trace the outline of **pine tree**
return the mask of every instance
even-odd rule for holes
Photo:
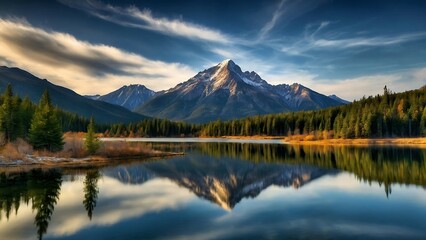
[[[34,114],[35,108],[34,104],[32,103],[28,97],[25,97],[21,104],[20,111],[20,116],[22,119],[22,128],[23,138],[28,138],[28,130],[29,130],[31,126],[31,122],[33,114]]]
[[[0,128],[4,135],[6,141],[12,141],[16,139],[20,134],[20,123],[21,123],[19,115],[19,102],[13,98],[13,93],[12,86],[9,84],[7,87],[3,97],[3,103],[0,109]]]
[[[94,122],[93,118],[91,118],[90,122],[87,128],[87,133],[85,137],[85,147],[89,154],[92,155],[99,149],[100,145],[100,143],[98,137],[96,136]]]
[[[61,126],[55,110],[52,105],[48,91],[46,90],[43,95],[31,121],[31,126],[29,132],[29,141],[35,149],[45,149],[51,151],[58,151],[62,150],[64,144],[63,140],[63,136]]]
[[[426,108],[425,106],[421,117],[420,126],[420,132],[421,136],[426,137]]]

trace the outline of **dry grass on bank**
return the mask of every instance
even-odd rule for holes
[[[223,136],[219,138],[234,139],[242,139],[257,140],[274,139],[282,139],[285,137],[281,136],[274,136],[258,135],[255,135],[251,136]],[[208,136],[204,137],[200,137],[203,138],[212,138],[211,137],[206,137]]]
[[[2,148],[0,152],[3,157],[5,161],[17,160],[17,159],[26,161],[25,160],[27,159],[27,155],[32,154],[34,153],[32,146],[30,145],[25,141],[21,139],[17,139],[17,140],[11,143],[8,143]]]
[[[405,145],[421,147],[426,147],[426,138],[380,138],[358,139],[350,139],[334,138],[334,134],[333,131],[324,131],[320,132],[316,132],[311,134],[304,134],[288,136],[235,136],[222,136],[222,138],[233,139],[251,139],[255,140],[264,139],[281,139],[285,142],[293,144],[320,145]]]
[[[22,160],[25,162],[29,161],[30,156],[35,157],[42,158],[46,157],[68,159],[74,158],[79,159],[90,157],[84,146],[84,139],[77,134],[64,136],[64,142],[65,142],[63,150],[58,152],[52,152],[44,150],[34,150],[32,146],[25,141],[21,139],[15,141],[7,144],[0,148],[1,161],[11,161]],[[100,148],[92,157],[108,158],[129,157],[142,157],[161,156],[161,152],[152,150],[145,145],[134,143],[116,141],[118,142],[101,142]]]
[[[149,156],[154,155],[159,153],[151,149],[136,143],[126,142],[117,141],[117,142],[112,141],[110,142],[101,142],[98,151],[93,155],[96,156],[109,158],[118,157],[143,156]],[[64,148],[60,153],[55,153],[62,157],[75,158],[80,158],[89,157],[89,155],[85,149],[84,144],[84,139],[78,135],[72,135],[65,138],[65,143]]]
[[[97,153],[97,155],[110,158],[111,157],[120,157],[141,156],[149,156],[158,154],[160,152],[152,150],[144,145],[137,143],[118,141],[116,142],[102,142],[101,146]]]

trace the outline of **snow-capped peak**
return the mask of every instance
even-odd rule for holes
[[[241,68],[237,65],[230,59],[226,59],[215,66],[214,72],[207,70],[201,73],[197,79],[202,79],[206,82],[212,82],[213,87],[208,90],[215,90],[221,88],[229,89],[229,84],[228,80],[231,73],[243,82],[248,85],[256,87],[266,87],[270,85],[260,77],[257,73],[253,72],[242,72]]]
[[[223,60],[223,61],[218,64],[220,65],[228,65],[226,64],[231,63],[236,64],[230,59],[227,59]]]

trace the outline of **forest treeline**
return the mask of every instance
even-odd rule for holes
[[[370,138],[393,137],[426,137],[426,87],[401,93],[393,93],[385,87],[383,94],[372,97],[364,98],[347,105],[320,110],[310,111],[291,112],[250,117],[227,121],[219,120],[205,124],[194,124],[172,121],[164,119],[148,118],[140,122],[127,124],[97,125],[96,130],[103,133],[107,137],[191,137],[204,136],[208,137],[231,136],[252,136],[256,135],[275,136],[285,136],[302,135],[309,136],[313,139],[344,138]],[[34,104],[27,98],[22,99],[13,95],[11,87],[0,97],[0,132],[6,140],[13,140],[17,138],[29,139],[32,121],[39,105]],[[63,132],[86,132],[89,120],[76,114],[69,113],[53,106],[52,112],[57,118]]]
[[[126,125],[122,124],[113,125],[105,132],[105,136],[116,137],[144,137],[197,136],[215,137],[224,136],[252,136],[257,135],[280,136],[305,135],[311,136],[316,139],[339,138],[370,138],[393,137],[426,137],[426,87],[401,93],[393,93],[385,87],[383,94],[372,97],[364,98],[347,105],[320,110],[293,112],[250,117],[227,121],[217,121],[200,125],[157,119],[147,119],[141,122]]]
[[[49,150],[58,150],[62,148],[62,132],[67,131],[75,131],[73,132],[85,131],[89,122],[86,118],[81,117],[76,114],[68,113],[52,105],[48,91],[43,94],[39,104],[35,104],[30,101],[28,97],[23,99],[18,96],[14,95],[11,84],[0,97],[0,144],[4,144],[15,140],[19,138],[27,140],[36,148],[45,148]]]

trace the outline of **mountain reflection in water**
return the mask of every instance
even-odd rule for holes
[[[253,198],[260,194],[261,191],[272,185],[284,187],[293,187],[298,188],[311,181],[324,175],[338,172],[332,169],[327,170],[308,165],[271,163],[257,163],[229,158],[223,158],[219,159],[196,153],[194,153],[184,157],[172,159],[165,161],[156,161],[137,166],[125,166],[103,171],[107,175],[116,178],[125,183],[141,184],[154,178],[166,178],[189,190],[198,196],[215,203],[225,209],[230,210],[242,199],[249,197]]]
[[[40,240],[47,232],[51,220],[53,225],[52,234],[46,237],[55,238],[70,235],[92,225],[111,225],[122,221],[124,216],[136,217],[144,214],[178,208],[188,202],[194,201],[193,196],[206,200],[228,211],[232,211],[245,199],[252,199],[260,196],[263,191],[272,187],[300,189],[326,176],[340,180],[340,174],[347,172],[354,175],[359,181],[371,184],[378,183],[388,198],[394,184],[426,188],[426,150],[417,148],[373,147],[366,148],[358,147],[298,146],[275,144],[208,143],[188,144],[148,144],[157,149],[179,151],[186,151],[186,155],[174,158],[127,164],[98,169],[57,169],[43,170],[37,169],[25,172],[13,171],[5,171],[0,174],[0,236],[6,236],[1,233],[13,234],[5,228],[13,215],[19,217],[20,207],[30,206],[32,210],[33,224],[35,231],[30,239],[37,235]],[[76,205],[75,209],[64,210],[61,204]],[[83,210],[85,211],[86,220],[78,214]],[[26,239],[19,235],[7,239]],[[114,204],[114,201],[122,201],[122,205]],[[165,180],[179,187],[174,188]],[[59,213],[55,216],[56,207]],[[68,220],[64,215],[69,214]]]

